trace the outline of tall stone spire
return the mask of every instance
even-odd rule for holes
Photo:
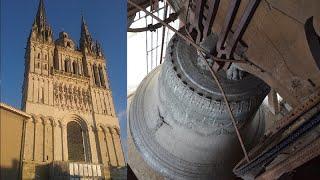
[[[86,53],[90,53],[89,54],[102,57],[103,56],[103,52],[100,43],[99,44],[97,40],[96,43],[92,38],[89,31],[88,27],[86,23],[83,15],[82,14],[81,24],[81,28],[80,43],[80,50]]]
[[[48,23],[47,21],[45,9],[44,2],[45,1],[41,0],[39,2],[38,9],[32,28],[31,35],[30,39],[41,40],[47,42],[52,42],[53,38],[53,34],[51,28]]]
[[[34,24],[36,24],[39,28],[44,27],[45,27],[46,23],[47,23],[45,9],[43,0],[40,0],[39,2],[37,14],[35,18]]]
[[[83,15],[82,14],[81,23],[81,28],[80,41],[79,45],[80,43],[80,49],[85,52],[88,53],[92,53],[93,46],[93,42],[89,31]]]

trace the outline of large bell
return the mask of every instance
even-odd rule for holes
[[[232,169],[243,156],[237,137],[221,93],[209,72],[200,62],[197,50],[175,34],[168,45],[165,62],[149,74],[140,85],[130,106],[129,113],[129,126],[133,140],[139,152],[148,165],[169,179],[228,179],[233,178]],[[239,80],[228,79],[226,71],[220,71],[218,75],[238,125],[239,130],[247,148],[253,146],[264,132],[264,116],[260,113],[256,113],[263,100],[269,91],[269,87],[264,82],[250,74],[246,74]],[[214,35],[210,40],[210,44],[215,44],[217,39]]]

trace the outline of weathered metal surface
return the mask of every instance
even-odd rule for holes
[[[150,5],[151,8],[151,11],[157,11],[159,8],[159,0],[149,0],[150,2],[151,7]]]
[[[168,28],[174,32],[183,39],[189,43],[197,49],[202,52],[207,56],[215,61],[224,62],[236,62],[237,64],[242,63],[246,63],[248,62],[243,60],[225,59],[215,57],[200,46],[193,41],[187,36],[182,34],[177,30],[168,24],[166,23],[158,17],[154,15],[153,14],[146,10],[142,7],[138,5],[133,1],[129,0],[127,0],[128,4],[130,4],[135,7],[146,13],[148,15],[160,22],[160,23]]]
[[[159,61],[161,65],[163,60],[164,44],[166,31],[166,27],[164,26],[163,25],[162,32],[161,45],[160,56],[160,60]],[[167,15],[168,8],[168,4],[169,3],[165,2],[164,9],[165,7],[163,15],[163,19],[166,19]]]
[[[240,133],[238,128],[237,125],[233,112],[232,112],[230,104],[228,99],[227,99],[225,91],[221,84],[219,79],[216,73],[213,71],[208,62],[200,52],[200,57],[201,55],[204,60],[204,62],[216,84],[218,87],[221,93],[224,100],[225,106],[226,104],[226,109],[228,110],[229,116],[230,118],[235,131],[241,147],[246,159],[248,162],[250,161],[247,154],[247,151]]]
[[[229,33],[234,22],[234,20],[241,2],[240,0],[232,0],[230,4],[228,9],[228,13],[226,15],[224,23],[222,27],[222,29],[219,34],[219,39],[217,44],[217,48],[218,56],[221,57],[224,53],[224,49],[226,49],[226,42],[228,34]]]
[[[163,24],[159,23],[155,23],[157,24],[150,24],[146,27],[140,28],[128,28],[127,31],[130,32],[139,32],[150,31],[154,31],[159,28],[163,26]],[[180,13],[173,13],[171,14],[170,14],[168,18],[167,18],[162,21],[168,24],[174,21],[178,18],[179,14]]]
[[[314,129],[314,128],[319,127],[320,120],[320,116],[319,112],[320,110],[320,106],[319,101],[316,101],[311,108],[309,107],[307,111],[298,108],[294,111],[297,114],[292,114],[288,116],[283,118],[285,120],[280,122],[281,126],[275,126],[278,127],[282,127],[274,133],[270,135],[261,143],[250,152],[249,151],[249,156],[253,160],[249,163],[245,163],[244,159],[238,163],[233,172],[238,176],[244,178],[251,178],[256,176],[262,171],[263,171],[267,164],[271,162],[282,153],[286,150],[294,145],[297,141],[305,139]],[[310,101],[306,101],[306,102],[302,107],[310,106]],[[293,117],[293,119],[288,120],[288,117]],[[268,132],[273,132],[272,130]]]
[[[273,135],[289,125],[295,120],[308,111],[320,102],[320,91],[319,91],[316,93],[311,95],[302,105],[295,108],[288,114],[278,121],[269,129],[268,129],[266,134],[269,136]]]
[[[313,17],[311,17],[306,21],[305,26],[305,30],[306,36],[310,50],[319,70],[320,70],[320,35],[318,35],[314,27],[313,22]]]
[[[212,32],[219,34],[219,40],[216,52],[217,57],[211,58],[230,59],[244,59],[248,63],[237,64],[238,67],[262,79],[276,91],[293,107],[299,107],[292,112],[273,127],[268,133],[268,137],[261,146],[256,147],[250,154],[253,157],[262,156],[254,160],[249,167],[258,171],[269,161],[271,161],[282,152],[287,149],[299,139],[301,140],[300,136],[305,133],[309,134],[318,122],[307,115],[310,110],[315,104],[312,100],[304,106],[299,105],[304,104],[305,98],[318,91],[320,86],[319,55],[320,42],[319,35],[320,30],[319,25],[320,13],[319,9],[320,5],[320,1],[314,0],[307,1],[295,0],[281,0],[283,1],[269,0],[264,1],[256,0],[244,0],[240,1],[232,0],[230,1],[221,1],[217,7],[212,4],[209,9],[214,7],[215,11],[211,11],[212,15],[210,20],[213,20]],[[200,19],[203,19],[204,12],[202,11],[205,5],[204,1],[199,1],[196,11],[198,15],[194,15],[193,20],[185,19],[188,7],[188,1],[180,0],[171,1],[172,8],[181,10],[180,18],[184,24],[192,23],[197,30],[196,43],[192,46],[197,47],[206,32],[205,27],[210,27],[211,21],[201,24]],[[226,61],[213,61],[213,67],[216,72],[223,68],[225,70],[230,67],[230,63]],[[286,132],[286,137],[281,136],[282,132]],[[296,122],[303,115],[304,119]],[[199,83],[199,78],[194,81]],[[312,22],[312,16],[316,22]],[[232,78],[234,72],[230,72]],[[289,167],[284,171],[291,170]]]
[[[202,0],[190,0],[189,5],[189,9],[190,7],[191,11],[189,11],[189,17],[188,21],[190,22],[188,28],[188,30],[191,35],[191,37],[193,37],[195,42],[198,44],[201,42],[203,34],[203,26],[202,22],[203,18],[203,11],[204,3],[206,3]]]
[[[216,16],[217,11],[219,6],[220,0],[207,0],[205,6],[204,5],[203,15],[204,17],[202,22],[204,27],[203,30],[203,38],[201,39],[204,39],[212,33],[211,29]]]
[[[188,31],[191,35],[194,41],[198,44],[204,39],[211,33],[211,28],[215,18],[219,4],[220,0],[207,0],[209,1],[201,0],[190,0],[188,6],[188,15],[187,19],[188,21],[187,27]]]
[[[320,6],[319,1],[315,0],[304,2],[297,0],[295,2],[286,0],[280,2],[271,0],[261,2],[251,22],[243,36],[242,40],[250,46],[245,56],[252,63],[238,65],[243,69],[261,78],[277,91],[287,101],[293,106],[295,106],[302,102],[304,97],[318,88],[320,83],[319,71],[313,57],[312,57],[306,41],[304,25],[308,18],[312,16],[317,20],[320,18],[320,14],[316,7]],[[224,1],[219,4],[218,10],[213,27],[213,32],[221,32],[225,18],[228,12],[228,1]],[[188,1],[181,0],[169,1],[173,8],[185,12],[180,14],[180,19],[184,21],[186,16],[186,12]],[[242,15],[245,9],[240,7],[238,14]],[[240,21],[240,17],[236,16],[234,24],[236,24]],[[245,4],[250,1],[245,0],[240,3]],[[304,73],[303,69],[308,69],[308,72]],[[315,31],[319,31],[318,27]],[[218,65],[218,69],[222,65]],[[289,43],[294,41],[294,44]],[[257,68],[260,70],[255,70]]]
[[[283,174],[291,171],[316,157],[320,155],[320,150],[319,152],[320,146],[320,138],[317,138],[317,139],[311,142],[305,147],[296,151],[297,152],[282,161],[278,164],[272,168],[268,170],[261,175],[257,177],[257,180],[265,180],[276,179],[280,178]]]
[[[234,58],[233,55],[234,52],[239,41],[240,40],[241,40],[244,33],[245,33],[246,29],[250,22],[261,0],[250,0],[243,14],[238,26],[236,28],[235,33],[234,33],[230,42],[228,42],[228,46],[226,48],[226,58]]]
[[[134,143],[144,159],[151,167],[165,176],[172,179],[197,179],[228,178],[232,177],[231,169],[242,155],[235,131],[220,91],[208,71],[201,69],[197,63],[198,51],[176,35],[175,35],[168,45],[166,59],[163,64],[147,76],[138,89],[129,110],[129,126]],[[232,110],[247,148],[251,147],[259,138],[263,132],[264,126],[263,116],[253,117],[257,109],[268,92],[269,88],[260,80],[250,75],[239,81],[234,81],[227,79],[225,73],[221,72],[218,75],[225,90]]]
[[[272,88],[268,96],[268,106],[271,112],[275,115],[277,115],[280,111],[280,107],[278,99],[278,96],[275,90],[273,89]]]
[[[222,29],[219,34],[219,38],[218,43],[216,47],[216,51],[211,53],[216,56],[220,58],[231,59],[235,59],[234,53],[237,47],[239,41],[241,40],[244,33],[254,14],[254,13],[260,2],[260,0],[251,0],[248,4],[245,10],[239,23],[236,27],[235,33],[232,33],[232,28],[234,25],[234,21],[240,6],[241,0],[232,0],[229,5],[228,12],[226,15]],[[187,28],[190,35],[198,45],[202,41],[211,33],[211,29],[217,14],[218,9],[220,1],[215,1],[195,0],[190,2],[189,7],[187,11],[189,19],[187,19]],[[214,71],[219,71],[223,66],[225,70],[229,68],[230,64],[229,62],[214,62],[213,67]],[[241,54],[238,54],[235,58],[239,58]]]
[[[137,12],[141,11],[140,10],[133,6],[129,4],[127,6],[127,17],[129,17],[134,16]],[[150,6],[150,0],[134,0],[135,3],[144,8],[148,8],[146,7]]]
[[[320,88],[320,72],[313,56],[310,50],[304,26],[308,19],[313,16],[314,20],[314,28],[319,36],[320,1],[316,0],[303,1],[299,0],[284,0],[280,1],[270,0],[266,1],[261,1],[254,14],[241,39],[248,48],[241,57],[247,59],[250,63],[242,64],[237,64],[240,68],[255,75],[263,80],[274,89],[292,106],[297,106],[304,101],[304,97],[308,96]],[[212,31],[219,34],[225,30],[225,19],[230,12],[228,7],[233,1],[221,1],[213,24]],[[245,6],[251,1],[247,0],[242,0],[232,26],[230,30],[235,31],[241,20],[241,15],[245,13]],[[183,10],[179,18],[186,24],[185,20],[188,1],[176,0],[172,3],[173,9]],[[216,62],[215,70],[221,69],[225,63]]]

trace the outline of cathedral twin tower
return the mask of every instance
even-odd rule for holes
[[[119,123],[115,113],[111,90],[110,91],[105,59],[100,44],[92,39],[84,18],[82,18],[81,31],[81,36],[78,47],[66,32],[59,33],[59,38],[54,41],[53,32],[47,21],[43,0],[40,0],[38,9],[28,40],[25,55],[25,70],[23,88],[22,90],[23,94],[22,107],[25,112],[32,115],[32,119],[26,123],[26,129],[24,154],[23,173],[24,178],[32,178],[28,171],[42,164],[57,162],[77,162],[97,164],[104,164],[101,169],[106,175],[109,167],[119,167],[125,165],[123,153],[120,141],[120,136]]]

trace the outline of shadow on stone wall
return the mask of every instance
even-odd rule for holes
[[[51,164],[50,165],[50,175],[51,179],[64,179],[69,178],[69,169],[66,163],[60,163],[56,162]]]
[[[0,165],[0,179],[7,180],[11,179],[9,180],[21,179],[20,172],[20,164],[18,160],[17,159],[13,159],[15,160],[12,160],[12,167],[2,167],[4,166]]]
[[[36,165],[35,168],[35,175],[36,179],[43,180],[48,180],[49,178],[49,165],[47,164],[45,165]]]
[[[127,178],[127,167],[125,166],[123,167],[110,167],[110,172],[111,180],[126,180]]]

